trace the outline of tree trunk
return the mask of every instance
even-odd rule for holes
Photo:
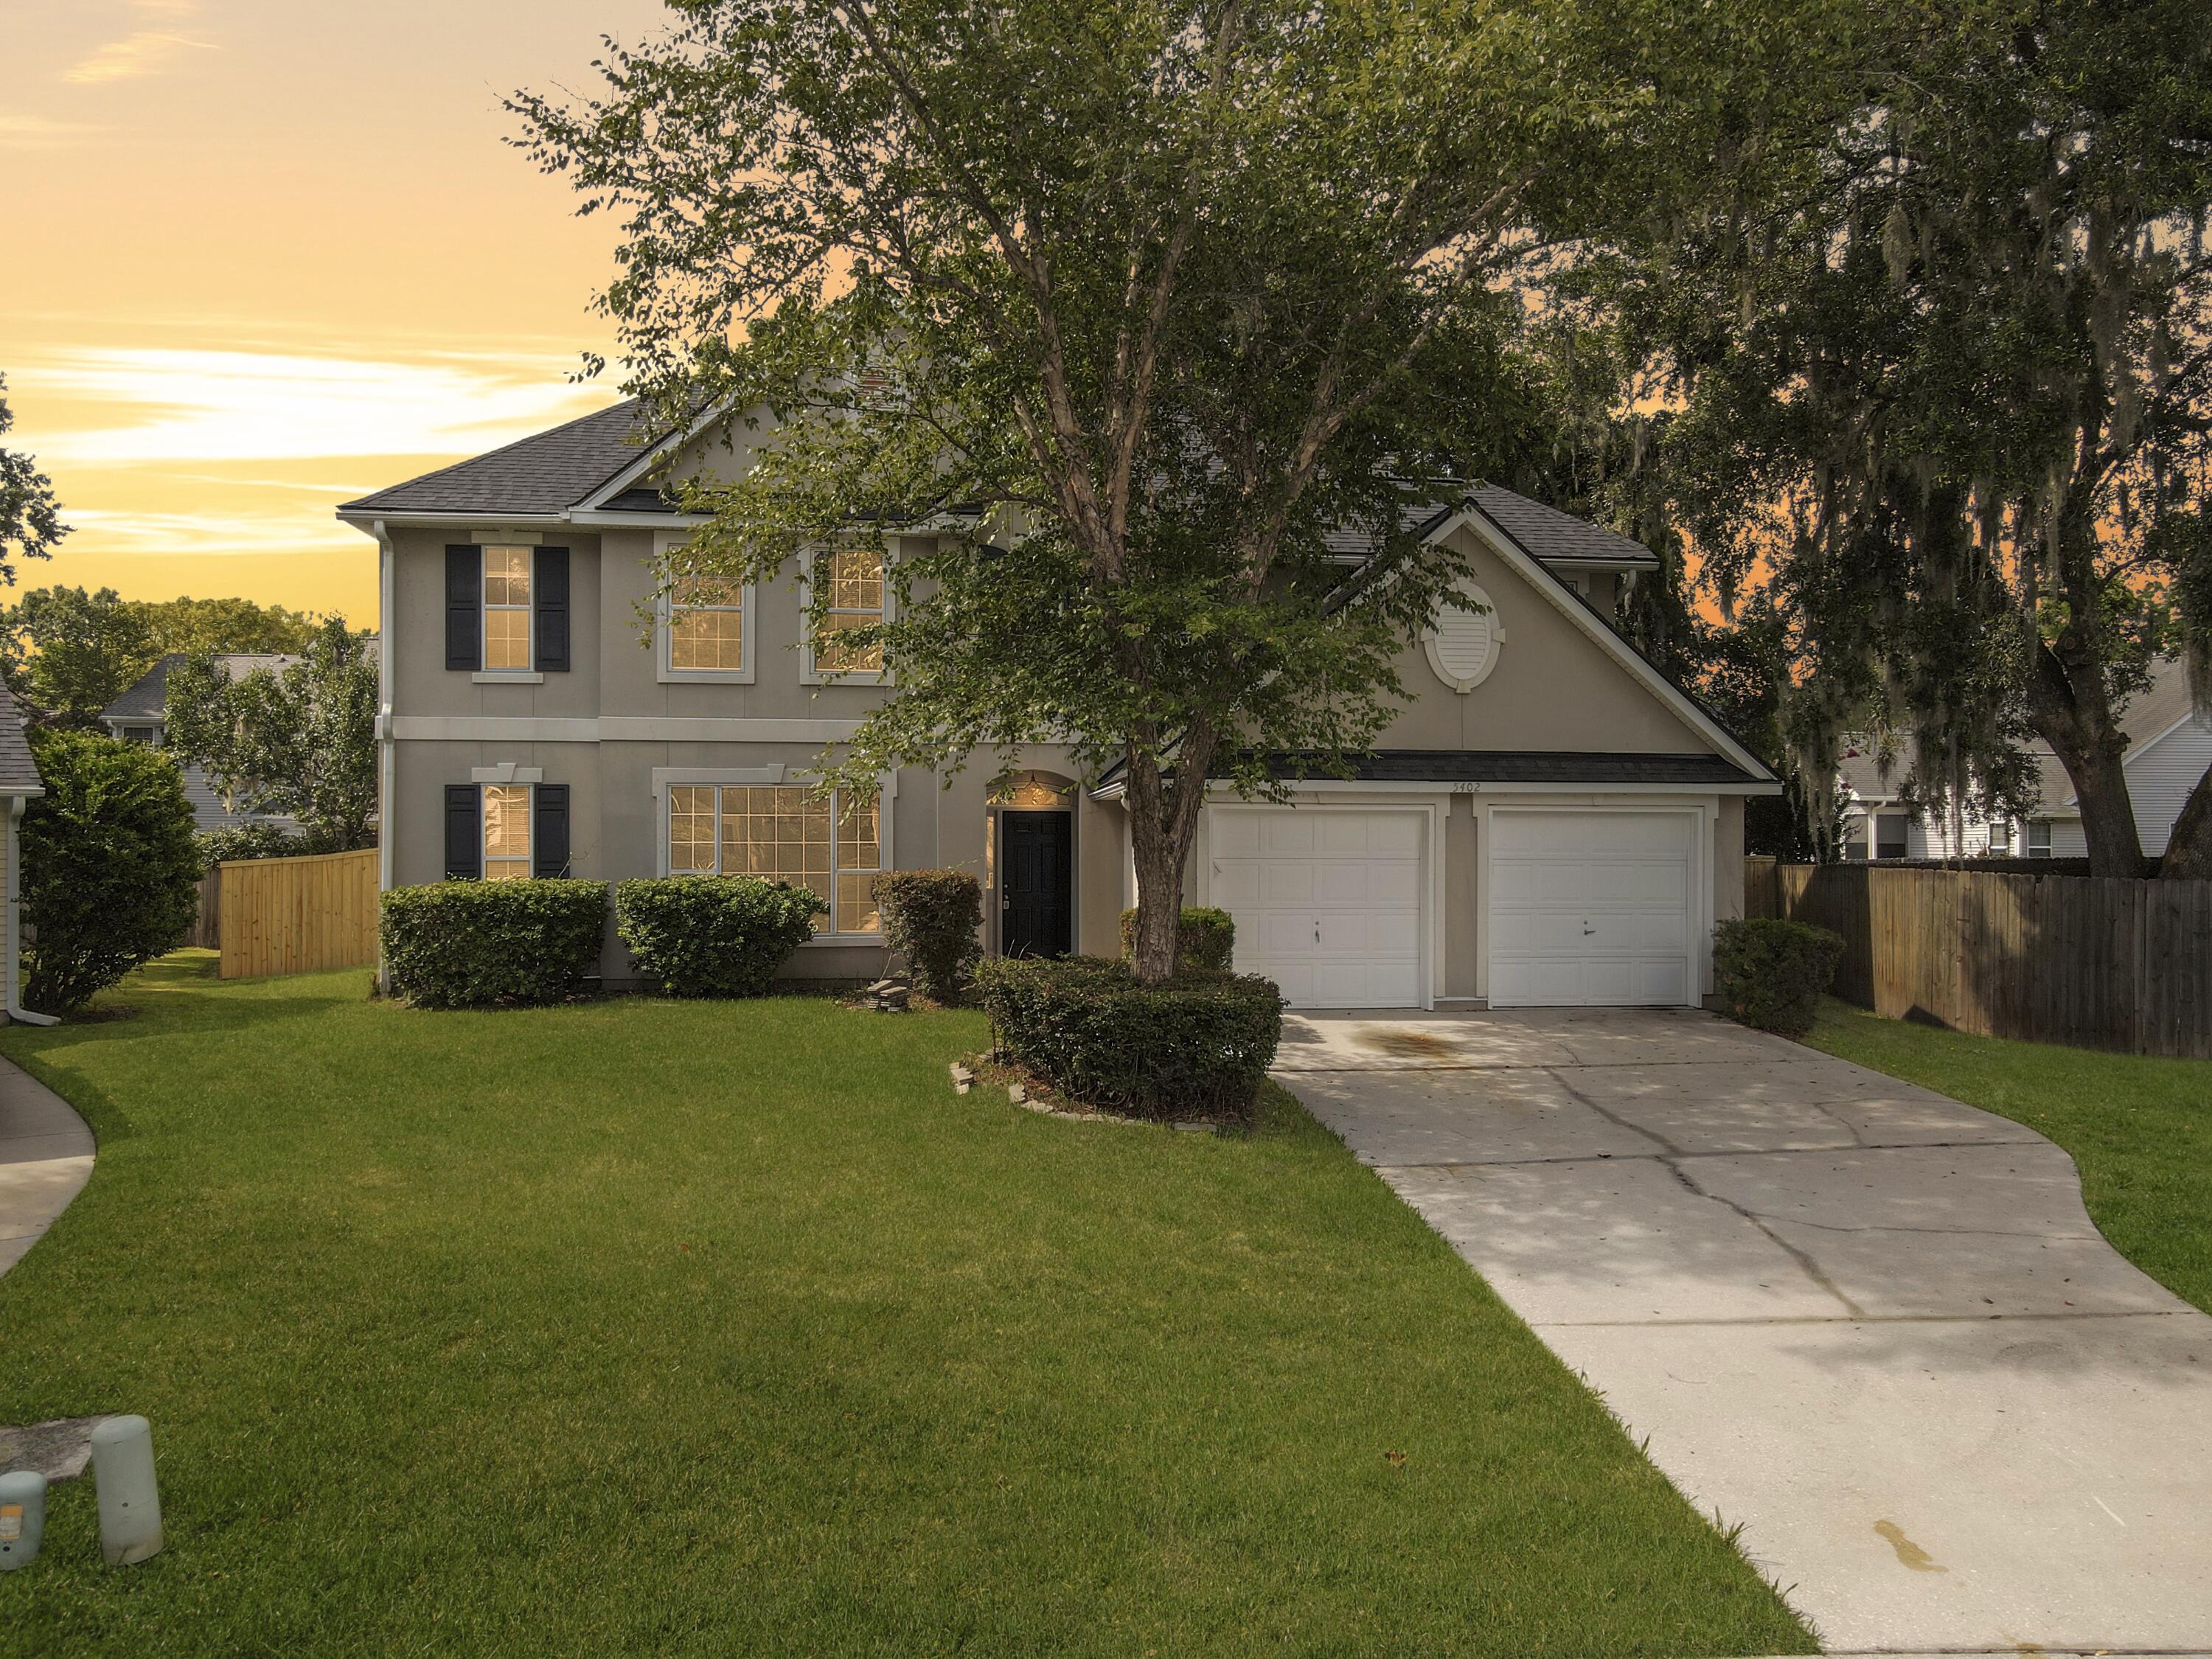
[[[2123,764],[2125,740],[2103,694],[2100,664],[2087,663],[2079,677],[2069,672],[2049,647],[2042,647],[2027,690],[2030,721],[2061,762],[2075,787],[2093,876],[2134,878],[2142,874],[2142,847]]]
[[[2160,878],[2212,880],[2212,769],[2195,785],[2172,830],[2171,837],[2160,866]]]
[[[1156,983],[1171,977],[1176,970],[1185,869],[1194,839],[1214,743],[1210,732],[1188,732],[1176,756],[1177,775],[1172,785],[1163,777],[1158,763],[1147,754],[1131,753],[1126,795],[1138,892],[1138,922],[1134,969],[1140,981]]]

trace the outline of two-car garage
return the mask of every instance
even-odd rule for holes
[[[1486,994],[1491,1006],[1683,1006],[1698,1000],[1705,884],[1698,878],[1703,817],[1696,807],[1525,807],[1484,803],[1470,844],[1484,873],[1454,888],[1477,911],[1471,949],[1486,957]],[[1276,980],[1294,1008],[1405,1008],[1434,1000],[1438,923],[1449,926],[1449,908],[1434,902],[1445,870],[1440,848],[1452,802],[1415,805],[1219,805],[1208,810],[1206,897],[1236,919],[1237,967]]]

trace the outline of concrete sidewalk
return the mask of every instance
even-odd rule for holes
[[[94,1144],[88,1126],[65,1101],[11,1063],[0,1059],[0,1274],[14,1266],[67,1206],[88,1181],[94,1163]]]
[[[1793,1044],[1691,1012],[1552,1012],[1403,1018],[1291,1017],[1276,1074],[1439,1231],[1606,1401],[1698,1509],[1745,1525],[1744,1547],[1836,1652],[2212,1651],[2212,1322],[2124,1261],[2089,1223],[2069,1158],[2026,1127]]]

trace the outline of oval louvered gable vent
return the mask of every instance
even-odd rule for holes
[[[1504,629],[1486,592],[1471,585],[1461,590],[1485,609],[1476,613],[1449,607],[1443,609],[1427,635],[1425,648],[1437,675],[1459,693],[1468,694],[1486,679],[1495,666],[1504,640]]]

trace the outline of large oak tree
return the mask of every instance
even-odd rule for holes
[[[1737,90],[1790,64],[1800,32],[1778,7],[1748,20],[1643,3],[1198,0],[671,0],[676,26],[652,44],[610,51],[595,96],[517,99],[534,154],[623,224],[619,274],[604,295],[635,388],[670,425],[717,410],[752,467],[693,483],[687,502],[713,517],[662,575],[769,580],[806,551],[926,526],[891,572],[900,603],[878,635],[895,687],[841,760],[854,781],[899,763],[946,767],[1031,741],[1071,740],[1090,766],[1123,768],[1139,896],[1139,971],[1170,972],[1183,872],[1210,774],[1249,793],[1273,787],[1267,757],[1294,750],[1339,759],[1370,744],[1402,696],[1392,659],[1451,592],[1457,557],[1412,545],[1400,508],[1454,487],[1443,475],[1508,465],[1530,411],[1513,356],[1527,283],[1613,218],[1643,212],[1698,167]],[[1324,532],[1364,526],[1376,562],[1349,587]]]

